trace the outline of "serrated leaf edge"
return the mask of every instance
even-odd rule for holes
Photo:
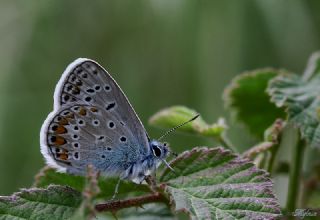
[[[269,173],[262,169],[256,168],[254,164],[253,162],[246,158],[243,158],[239,155],[237,155],[229,150],[221,147],[212,148],[204,147],[195,147],[190,151],[186,151],[182,153],[174,160],[170,162],[170,164],[174,169],[174,164],[190,156],[194,153],[196,152],[197,153],[202,151],[206,151],[208,152],[212,150],[217,150],[224,153],[228,153],[235,157],[232,158],[232,160],[239,158],[244,162],[242,163],[246,164],[251,165],[255,167],[257,172],[262,172],[261,175],[264,176],[266,182],[269,181],[268,185],[272,187],[273,185],[273,181],[270,177]],[[188,210],[184,208],[176,210],[176,204],[173,197],[166,189],[166,183],[164,182],[160,184],[160,188],[167,194],[169,201],[169,203],[173,212],[176,213],[182,212],[188,214],[190,218],[192,217],[192,213]],[[275,216],[275,218],[280,216],[281,214],[281,210],[279,204],[274,205],[276,206],[277,210],[274,210],[278,213],[270,213],[270,214]],[[272,192],[270,192],[268,198],[272,198],[276,200],[277,201],[279,201],[276,195]],[[165,172],[169,172],[169,168],[166,168],[163,172],[161,176],[165,174]]]

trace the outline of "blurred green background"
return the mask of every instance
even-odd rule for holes
[[[78,57],[87,57],[96,60],[110,72],[125,92],[152,137],[158,137],[163,131],[147,126],[148,118],[157,111],[168,106],[180,104],[196,109],[208,122],[215,122],[220,115],[226,117],[230,127],[229,131],[232,141],[244,150],[252,145],[255,141],[243,127],[230,120],[230,113],[225,111],[221,97],[224,88],[234,76],[244,71],[264,67],[284,67],[294,72],[301,73],[310,54],[320,47],[320,1],[293,0],[201,1],[188,0],[84,1],[49,1],[1,0],[0,5],[0,167],[0,195],[6,195],[32,184],[34,176],[45,163],[39,150],[39,132],[43,121],[52,109],[54,88],[66,66]],[[177,133],[167,138],[173,148],[179,152],[197,145],[215,146],[216,143],[197,137],[183,135]]]

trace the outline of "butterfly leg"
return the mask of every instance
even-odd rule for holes
[[[117,183],[115,189],[114,193],[112,197],[112,199],[113,201],[118,193],[119,186],[120,184],[121,178],[119,178]]]
[[[153,192],[156,192],[156,179],[153,177],[155,176],[147,175],[145,176],[145,180],[150,187]]]
[[[156,175],[157,167],[155,163],[152,168],[152,172],[154,180],[156,180]]]

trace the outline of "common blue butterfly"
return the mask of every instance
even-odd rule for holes
[[[73,62],[67,67],[56,86],[54,94],[54,109],[47,117],[42,126],[40,134],[41,151],[46,160],[47,164],[61,172],[65,172],[77,175],[85,175],[89,163],[104,175],[109,176],[117,176],[121,179],[130,180],[140,184],[146,176],[154,172],[162,161],[170,168],[168,164],[165,160],[169,153],[169,149],[167,145],[156,140],[150,140],[146,131],[131,105],[122,91],[113,78],[109,75],[107,71],[96,62],[92,60],[83,58],[79,58]]]

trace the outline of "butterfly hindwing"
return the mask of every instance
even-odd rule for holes
[[[110,114],[106,117],[105,110],[98,107],[85,105],[73,105],[75,106],[62,108],[61,110],[51,116],[43,128],[43,130],[46,134],[41,143],[47,147],[42,149],[43,154],[50,158],[52,165],[65,171],[77,174],[84,174],[88,164],[92,164],[98,169],[105,172],[110,175],[116,174],[145,155],[143,151],[139,150],[140,146],[136,143],[132,133],[128,132],[128,128],[119,122],[116,117]]]

